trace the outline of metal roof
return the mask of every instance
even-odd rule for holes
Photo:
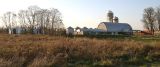
[[[105,31],[110,32],[132,32],[132,28],[129,24],[125,23],[119,23],[105,22],[101,22],[99,25],[102,25],[100,24],[105,25],[105,29],[106,27]],[[100,26],[98,26],[98,27],[99,27]],[[104,30],[104,29],[103,28],[103,30]]]

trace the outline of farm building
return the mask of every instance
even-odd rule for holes
[[[144,31],[140,30],[133,30],[133,34],[137,36],[149,35],[153,35],[153,33],[147,30],[142,30]],[[156,31],[155,33],[154,31],[154,35],[158,35],[160,33]]]
[[[18,27],[13,27],[9,29],[8,28],[8,33],[11,34],[21,34],[27,31],[30,31],[28,30],[25,28],[24,28],[17,26]],[[39,34],[40,29],[38,28],[36,28],[33,30],[34,34]]]
[[[9,34],[20,34],[22,29],[19,27],[15,27],[13,28],[9,28],[8,30]]]
[[[66,34],[69,35],[84,35],[83,32],[88,29],[84,29],[79,27],[74,28],[70,27],[69,26],[66,30]]]
[[[132,35],[133,33],[132,28],[129,24],[125,23],[119,23],[105,22],[101,22],[98,26],[98,27],[94,29],[90,28],[79,28],[78,32],[76,29],[69,27],[67,30],[67,35],[70,31],[70,34],[77,35]]]
[[[74,33],[74,28],[70,27],[68,27],[66,31],[66,34],[69,35],[73,35]]]
[[[129,24],[125,23],[119,23],[105,22],[101,22],[98,26],[97,30],[98,29],[101,30],[105,33],[106,31],[107,34],[118,35],[122,34],[125,35],[132,35],[133,31],[132,33],[132,28]]]

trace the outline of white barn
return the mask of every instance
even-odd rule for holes
[[[120,34],[132,35],[133,31],[132,32],[132,28],[129,24],[125,23],[118,23],[106,22],[102,22],[98,25],[97,29],[102,30],[102,31],[107,32],[113,35]]]

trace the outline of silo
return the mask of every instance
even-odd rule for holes
[[[113,17],[114,15],[112,11],[108,11],[107,16],[107,18],[109,22],[113,22]]]
[[[114,23],[118,23],[119,22],[119,18],[115,16],[113,20],[114,20]]]

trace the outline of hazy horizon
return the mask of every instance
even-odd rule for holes
[[[110,10],[114,12],[114,16],[118,16],[120,20],[120,23],[127,23],[131,25],[133,29],[138,29],[142,30],[143,28],[142,22],[141,22],[143,11],[145,8],[150,7],[155,7],[153,8],[160,6],[160,1],[156,0],[0,0],[0,15],[8,11],[18,12],[16,11],[23,9],[27,9],[27,7],[32,5],[36,5],[42,8],[55,8],[59,10],[62,14],[63,22],[65,26],[66,27],[70,26],[75,27],[79,26],[80,27],[85,27],[83,26],[89,27],[96,28],[100,22],[106,21],[106,15],[108,11],[109,10]],[[2,27],[2,24],[1,25]]]

